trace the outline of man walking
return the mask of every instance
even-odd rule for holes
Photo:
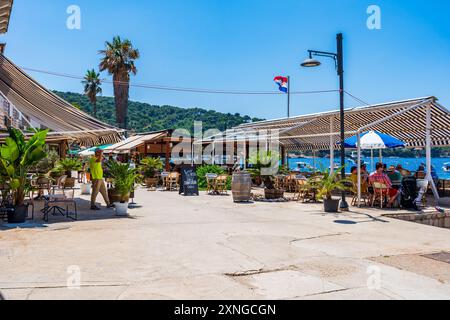
[[[102,169],[103,151],[100,149],[96,149],[95,154],[90,160],[90,167],[92,183],[91,207],[91,210],[100,210],[100,208],[96,206],[96,199],[99,192],[100,192],[108,208],[112,207],[109,200],[107,191],[106,186],[103,179],[103,167]]]

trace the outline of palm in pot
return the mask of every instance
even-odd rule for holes
[[[130,193],[134,190],[135,184],[139,177],[137,169],[131,168],[129,164],[124,164],[113,161],[109,161],[107,164],[108,169],[108,173],[112,180],[113,188],[109,192],[110,196],[110,200],[115,203],[116,209],[116,213],[123,215],[127,215],[128,202],[130,197]]]
[[[27,142],[24,135],[20,130],[13,128],[8,128],[9,136],[5,140],[5,144],[0,147],[0,157],[2,169],[6,175],[6,179],[12,192],[12,205],[15,211],[8,214],[8,220],[12,223],[21,223],[25,222],[28,208],[25,204],[25,197],[31,186],[27,178],[28,172],[40,161],[48,155],[44,152],[45,141],[47,136],[48,130],[36,132]]]
[[[324,208],[325,212],[338,212],[339,205],[340,199],[333,199],[333,192],[338,190],[343,191],[350,189],[345,185],[351,181],[348,179],[341,179],[338,177],[341,173],[342,167],[331,173],[328,169],[320,178],[316,177],[310,178],[309,183],[312,187],[316,188],[319,199],[323,199],[324,203]]]
[[[140,169],[142,175],[143,175],[146,186],[149,188],[156,186],[157,182],[157,176],[156,178],[157,173],[163,169],[163,162],[158,158],[151,158],[149,157],[142,160],[141,159],[140,166],[141,164]]]

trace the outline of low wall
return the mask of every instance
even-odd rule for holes
[[[434,213],[417,214],[413,213],[399,214],[394,214],[384,215],[387,217],[398,219],[406,221],[418,223],[437,227],[450,229],[450,213],[441,213],[438,212]]]

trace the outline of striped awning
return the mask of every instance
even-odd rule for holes
[[[2,34],[7,33],[9,25],[10,17],[12,9],[13,4],[13,0],[0,0],[0,34]]]
[[[450,146],[450,112],[438,103],[436,97],[427,97],[349,109],[345,111],[345,134],[347,138],[355,135],[357,131],[363,128],[367,130],[374,130],[388,134],[407,143],[407,148],[424,148],[426,144],[426,118],[427,108],[430,107],[431,117],[432,147]],[[340,111],[332,111],[283,119],[264,121],[240,125],[224,135],[228,139],[234,135],[246,136],[247,140],[249,134],[255,136],[259,131],[272,130],[278,130],[280,143],[289,151],[304,150],[325,150],[330,149],[330,137],[337,148],[337,143],[340,139]],[[204,143],[223,140],[216,137],[211,137],[203,140]]]
[[[133,150],[141,146],[154,141],[159,140],[163,138],[168,136],[168,131],[157,132],[137,135],[130,137],[125,140],[113,145],[109,147],[104,150],[105,153],[128,154]]]
[[[3,113],[10,114],[15,112],[22,114],[27,121],[36,125],[41,129],[46,128],[50,129],[49,139],[60,140],[65,139],[78,141],[80,145],[88,147],[90,146],[115,143],[121,140],[121,133],[124,131],[100,121],[76,108],[50,91],[45,88],[15,65],[8,59],[0,54],[0,92],[14,108],[12,113],[10,105],[0,106],[6,108]]]

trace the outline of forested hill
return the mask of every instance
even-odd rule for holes
[[[165,105],[161,106],[138,102],[130,101],[128,113],[129,121],[128,127],[139,132],[148,132],[169,129],[185,128],[193,132],[193,125],[194,121],[202,121],[204,130],[215,128],[222,131],[239,125],[245,123],[262,120],[244,115],[227,113],[227,114],[199,108],[183,108]],[[97,104],[97,118],[102,121],[110,124],[115,125],[115,106],[113,97],[99,97]],[[87,97],[81,94],[69,92],[63,92],[53,91],[62,98],[85,112],[92,114],[92,107]]]

